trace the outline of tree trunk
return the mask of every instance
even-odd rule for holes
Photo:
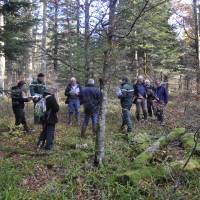
[[[193,11],[195,26],[195,41],[196,57],[196,76],[197,94],[200,94],[200,67],[199,65],[200,63],[199,58],[200,60],[200,55],[198,54],[200,54],[199,50],[200,40],[199,33],[200,35],[199,28],[198,19],[199,17],[197,13],[197,0],[193,0]]]
[[[90,57],[89,53],[90,37],[89,23],[90,17],[90,9],[89,11],[90,7],[89,0],[85,0],[85,27],[84,40],[85,38],[84,44],[85,60],[85,78],[87,82],[88,78],[90,78],[91,69],[90,68]]]
[[[111,61],[112,59],[113,39],[114,26],[115,14],[117,0],[110,0],[109,3],[109,25],[107,35],[107,48],[104,52],[104,60],[102,77],[100,80],[100,87],[102,95],[100,107],[99,120],[96,138],[95,162],[95,165],[98,166],[102,165],[104,159],[105,153],[104,145],[106,124],[106,116],[107,112],[108,96],[107,98],[108,92],[108,81],[110,69],[112,65]]]
[[[31,78],[31,77],[33,70],[33,62],[32,51],[32,47],[29,47],[27,53],[24,58],[24,66],[27,66],[26,70],[23,72],[25,72],[24,77],[27,78]],[[29,17],[31,21],[31,19],[33,14],[32,9],[32,2],[33,4],[32,0],[29,0],[29,2],[31,5],[28,11],[28,19]],[[32,40],[33,32],[33,30],[31,26],[27,32],[28,36],[29,36],[30,40]]]
[[[54,63],[54,71],[56,72],[58,69],[58,57],[57,59],[58,55],[58,1],[55,1],[55,17],[54,21],[55,19],[54,24],[54,57],[53,55],[54,61],[53,61]]]
[[[99,117],[99,122],[97,132],[96,141],[95,164],[97,166],[104,164],[103,163],[103,162],[105,155],[105,151],[104,147],[105,145],[105,140],[106,122],[106,115],[107,111],[108,99],[107,94],[108,96],[108,90],[107,85],[105,85],[103,81],[104,80],[100,81],[100,85],[102,97],[101,101]]]
[[[0,54],[0,88],[4,89],[5,71],[5,56],[3,52],[3,50]],[[2,32],[4,25],[4,17],[2,13],[0,13],[0,29]],[[0,42],[0,45],[3,46],[4,46],[4,43],[2,42]]]
[[[77,25],[76,27],[77,31],[76,29],[77,33],[78,37],[79,36],[80,30],[80,0],[76,0],[77,8],[76,19],[77,17]]]
[[[43,21],[42,34],[42,44],[41,48],[42,46],[41,59],[41,69],[47,76],[47,70],[46,55],[46,42],[47,26],[47,1],[45,0],[41,1],[43,2],[43,19],[42,17]]]

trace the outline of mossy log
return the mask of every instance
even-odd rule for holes
[[[149,147],[143,152],[136,157],[134,161],[134,168],[139,168],[144,166],[148,164],[151,159],[153,158],[154,154],[160,150],[160,149],[168,144],[173,141],[178,139],[184,135],[185,133],[185,129],[183,128],[176,128],[166,136],[163,136],[154,143],[153,144],[153,145]]]
[[[151,142],[151,138],[150,138],[149,134],[145,133],[138,133],[140,134],[136,134],[134,137],[132,143],[133,141],[134,149],[139,153],[141,153],[142,152],[149,147]]]
[[[198,160],[192,159],[191,159],[186,167],[186,168],[183,169],[183,167],[186,161],[185,160],[177,161],[171,163],[170,162],[168,166],[164,165],[156,166],[145,166],[139,169],[131,170],[128,171],[118,176],[117,179],[121,184],[125,184],[130,183],[134,185],[138,185],[141,181],[147,180],[156,181],[166,179],[168,179],[169,175],[175,171],[189,171],[200,170],[200,163]]]
[[[191,152],[192,148],[193,148],[195,143],[194,140],[194,133],[187,133],[182,137],[180,138],[180,142],[181,141],[183,146],[186,151],[186,153],[187,153]],[[196,148],[195,153],[200,154],[200,144],[198,143]]]

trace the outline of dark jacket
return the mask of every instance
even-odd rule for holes
[[[134,91],[134,89],[132,85],[128,83],[123,83],[125,84],[122,84],[120,88],[122,93],[120,96],[119,96],[122,108],[126,108],[130,109],[132,105],[133,101]]]
[[[57,113],[59,110],[59,106],[56,99],[54,95],[47,95],[49,94],[45,95],[46,101],[46,109],[47,109],[44,119],[43,119],[45,124],[48,125],[55,125],[58,121]]]
[[[162,86],[157,87],[155,90],[155,96],[157,100],[161,103],[167,104],[168,102],[168,94],[165,87],[161,85]]]
[[[82,89],[81,94],[81,100],[84,106],[85,112],[90,113],[98,112],[99,110],[101,98],[101,93],[99,89],[93,85],[88,85],[90,84],[86,85],[86,87]]]
[[[35,80],[31,83],[30,88],[30,92],[31,96],[35,96],[37,94],[43,95],[45,90],[46,90],[46,88],[45,83],[40,81],[41,80],[36,79],[38,80]]]
[[[147,100],[151,101],[155,99],[155,88],[154,87],[150,85],[151,86],[146,86],[147,96]]]
[[[147,98],[147,92],[146,88],[144,84],[140,84],[136,83],[134,87],[134,93],[137,98],[140,98],[141,95],[143,98]]]
[[[28,98],[24,98],[22,92],[22,90],[17,86],[15,86],[11,88],[11,92],[12,104],[13,109],[24,109],[25,103],[26,102],[28,102]]]
[[[69,103],[69,100],[74,99],[79,99],[80,98],[81,88],[80,84],[77,84],[77,89],[78,87],[80,91],[79,95],[71,95],[70,92],[72,88],[72,85],[70,84],[68,84],[65,90],[65,95],[67,98],[65,103],[67,103],[65,104]]]

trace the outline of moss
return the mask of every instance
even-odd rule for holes
[[[199,161],[195,159],[191,159],[187,165],[184,169],[185,171],[189,171],[200,170],[200,163]],[[172,163],[171,164],[172,167],[176,170],[182,170],[184,165],[186,161],[187,160],[179,160],[181,161],[176,161]]]
[[[77,159],[81,162],[86,162],[84,161],[88,158],[88,154],[86,152],[78,150],[76,150],[72,152],[71,155],[73,157],[76,159]]]
[[[181,143],[182,142],[184,149],[185,147],[186,152],[190,152],[194,146],[194,134],[190,133],[185,134],[181,139]],[[196,148],[196,152],[200,153],[200,144],[198,144]]]
[[[185,128],[176,128],[171,132],[170,133],[167,137],[168,142],[170,142],[179,138],[183,135],[185,134]]]
[[[146,180],[150,179],[155,181],[156,180],[166,177],[169,173],[169,170],[167,168],[160,166],[158,167],[144,167],[140,169],[135,170],[131,170],[124,173],[119,176],[118,177],[118,181],[123,184],[126,184],[128,182],[134,185],[138,185],[142,180]]]
[[[160,147],[165,146],[168,144],[168,140],[166,138],[168,137],[165,136],[163,136],[159,139]]]
[[[118,176],[118,181],[123,184],[125,184],[128,182],[132,184],[137,185],[143,180],[150,180],[148,179],[155,181],[159,180],[163,178],[167,178],[170,172],[171,173],[173,171],[181,171],[179,170],[187,171],[191,171],[200,170],[200,163],[198,160],[192,159],[191,159],[185,169],[183,169],[183,167],[186,161],[185,160],[177,161],[170,163],[170,167],[164,166],[154,166],[156,167],[150,166],[145,166],[134,170],[130,170]]]
[[[151,142],[150,136],[146,133],[140,133],[136,135],[135,135],[133,139],[133,141],[135,148],[137,151],[137,152],[141,152],[143,151],[150,146],[150,142]]]
[[[150,147],[148,148],[143,152],[139,155],[138,155],[134,161],[134,168],[139,168],[145,166],[143,165],[147,165],[152,158],[155,153],[161,148],[164,146],[165,146],[170,142],[179,138],[184,134],[185,134],[185,129],[183,128],[177,128],[173,130],[168,136],[164,136],[162,137],[158,140]]]
[[[144,166],[148,164],[148,163],[151,159],[153,156],[154,155],[150,152],[146,152],[146,151],[142,153],[138,156],[136,158],[134,161],[134,168],[139,168]]]

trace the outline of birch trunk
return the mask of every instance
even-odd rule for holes
[[[78,37],[79,36],[80,30],[80,0],[76,0],[77,10],[76,16],[77,20],[77,24],[76,28],[77,30],[76,29],[77,33]]]
[[[85,0],[85,28],[84,41],[85,39],[84,44],[85,60],[85,78],[87,81],[90,77],[90,64],[89,51],[90,35],[89,25],[90,15],[89,17],[90,13],[90,9],[89,11],[90,7],[89,0]]]
[[[58,69],[58,57],[57,59],[58,55],[58,1],[55,1],[55,12],[54,27],[54,69],[56,73]]]
[[[102,95],[100,107],[99,120],[96,138],[95,160],[95,165],[100,167],[103,163],[105,155],[105,146],[104,148],[105,142],[106,121],[107,110],[108,100],[108,85],[109,73],[112,66],[112,59],[113,39],[114,26],[115,14],[117,0],[110,0],[109,3],[109,25],[107,35],[107,48],[104,52],[104,60],[102,77],[100,80],[100,87]]]
[[[47,70],[46,55],[46,42],[47,26],[47,0],[44,0],[42,1],[43,5],[43,20],[42,35],[42,43],[41,48],[42,46],[41,57],[41,67],[42,71],[44,71],[47,76]]]
[[[0,88],[4,89],[5,85],[4,86],[5,74],[5,57],[3,51],[0,53]],[[4,17],[2,13],[0,13],[0,29],[2,32],[4,25]],[[4,44],[3,42],[2,42],[0,42],[0,46],[2,46],[3,48]]]

